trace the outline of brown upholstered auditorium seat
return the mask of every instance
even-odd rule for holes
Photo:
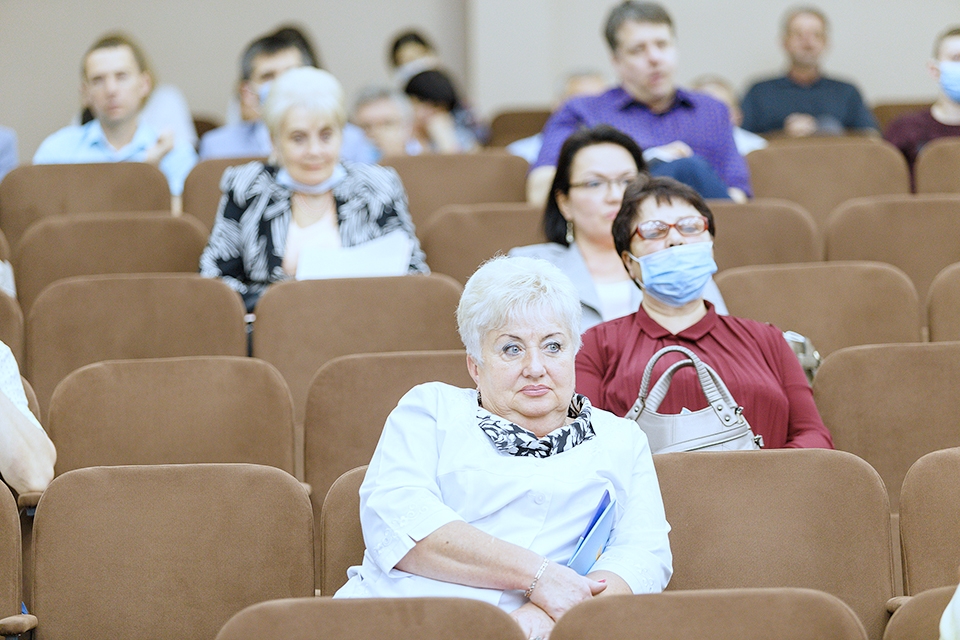
[[[0,483],[0,619],[20,614],[22,567],[20,527],[18,507],[11,491],[6,485]],[[0,622],[0,632],[5,629]]]
[[[19,304],[16,299],[0,290],[0,340],[10,348],[21,369],[24,369],[24,318]]]
[[[416,351],[396,353],[362,354],[338,357],[324,364],[317,372],[309,387],[304,424],[304,479],[312,488],[311,497],[318,532],[322,504],[328,490],[341,474],[370,461],[387,417],[405,393],[415,386],[424,382],[437,381],[468,388],[475,386],[466,369],[464,350],[449,351]],[[319,562],[321,555],[318,537],[316,550],[318,581],[321,574]]]
[[[323,569],[319,578],[321,596],[332,596],[347,580],[347,571],[350,566],[358,565],[362,563],[365,548],[359,514],[359,489],[368,467],[365,465],[346,472],[335,481],[324,498],[320,516],[320,529],[316,535],[320,541],[320,554],[317,565]]]
[[[29,314],[32,303],[44,288],[57,280],[73,276],[121,273],[153,273],[174,272],[197,273],[199,266],[199,258],[206,244],[207,234],[201,224],[191,216],[174,217],[167,213],[133,214],[89,214],[45,218],[33,224],[21,238],[14,261],[18,300],[25,314]]]
[[[495,203],[474,205],[453,205],[440,209],[418,233],[423,240],[422,246],[432,271],[449,275],[463,284],[483,262],[497,254],[506,254],[511,248],[545,242],[543,227],[543,208],[521,203]]]
[[[908,195],[876,196],[851,200],[839,206],[830,216],[826,230],[826,256],[828,260],[868,260],[892,264],[906,273],[914,284],[923,307],[924,314],[928,290],[934,278],[943,268],[960,260],[960,245],[955,231],[960,229],[960,195],[937,194],[933,195]]]
[[[822,590],[841,599],[858,615],[871,640],[880,640],[888,615],[885,604],[895,595],[888,495],[878,474],[865,461],[842,451],[810,449],[783,449],[757,452],[721,452],[665,454],[654,456],[670,533],[674,573],[667,590],[792,587]]]
[[[921,324],[917,294],[911,281],[903,272],[887,264],[867,262],[827,262],[784,265],[770,265],[730,269],[718,274],[716,280],[731,315],[772,323],[784,331],[792,330],[809,337],[823,357],[842,347],[864,344],[919,341],[921,337]]]
[[[306,491],[291,475],[272,467],[241,464],[104,467],[74,470],[54,479],[39,502],[34,523],[34,557],[33,610],[39,621],[37,637],[51,640],[83,637],[212,639],[229,618],[251,604],[272,599],[314,595],[312,514]]]
[[[739,640],[821,640],[827,638],[835,640],[867,640],[864,628],[851,609],[839,599],[824,592],[807,589],[774,588],[770,589],[729,589],[682,591],[634,596],[622,595],[598,598],[576,605],[559,620],[551,635],[551,640],[674,640],[680,638],[735,638]]]
[[[139,274],[126,275],[79,276],[58,281],[46,288],[36,300],[27,319],[26,344],[26,376],[34,386],[44,417],[55,386],[69,373],[84,365],[104,360],[207,355],[246,356],[247,342],[243,303],[239,295],[220,280],[185,274]]]
[[[27,400],[29,409],[39,421],[40,413],[39,404],[35,392],[27,379],[21,376],[21,380]]]
[[[909,171],[901,151],[886,142],[867,138],[840,141],[821,141],[770,146],[753,152],[746,157],[750,170],[752,187],[756,197],[782,198],[795,202],[807,210],[822,229],[830,212],[843,202],[851,198],[885,194],[906,194],[910,192]]]
[[[72,372],[58,384],[50,402],[46,430],[57,446],[56,472],[60,474],[78,468],[107,465],[246,462],[277,467],[293,474],[294,466],[293,406],[289,391],[280,373],[269,363],[248,357],[196,356],[192,357],[110,361],[91,364]]]
[[[7,239],[4,233],[0,229],[0,261],[7,261],[11,260],[12,254],[11,248]]]
[[[714,256],[720,270],[743,266],[770,264],[813,262],[823,260],[823,244],[821,233],[811,215],[798,205],[792,202],[770,198],[758,198],[745,203],[737,203],[727,200],[711,200],[708,204],[715,217],[717,236],[714,240]]]
[[[917,158],[914,168],[917,194],[932,193],[960,193],[960,139],[953,137],[935,139],[923,146]]]
[[[146,163],[119,162],[115,163],[31,165],[20,166],[7,174],[0,185],[0,225],[14,252],[21,237],[33,222],[48,216],[92,212],[169,211],[171,207],[171,197],[167,180],[157,167]]]
[[[869,345],[849,348],[835,352],[825,359],[813,383],[816,404],[837,448],[857,455],[875,468],[886,484],[893,513],[899,512],[900,486],[908,470],[914,462],[931,451],[960,445],[960,348],[960,343],[920,343],[910,344]]]
[[[887,625],[883,640],[932,640],[940,637],[939,627],[945,608],[956,591],[956,587],[942,587],[925,591],[910,598],[901,606],[895,612]]]
[[[456,329],[455,312],[461,291],[460,285],[447,276],[435,274],[426,276],[289,281],[272,285],[257,303],[253,337],[253,355],[273,364],[282,373],[293,394],[296,421],[303,422],[309,384],[319,368],[333,358],[347,354],[396,351],[458,349],[463,347]]]
[[[199,162],[192,168],[185,181],[182,197],[182,208],[184,212],[193,216],[199,220],[209,232],[213,227],[222,193],[220,187],[221,178],[224,172],[228,167],[241,165],[253,161],[266,161],[264,157],[212,159]]]
[[[415,156],[397,156],[384,158],[381,164],[393,168],[398,172],[408,196],[410,212],[414,223],[418,228],[425,225],[440,207],[455,204],[472,204],[506,202],[522,203],[526,201],[526,177],[528,166],[526,161],[503,150],[486,150],[470,154],[431,154]]]
[[[251,638],[282,638],[286,640],[315,640],[319,638],[398,640],[524,640],[525,636],[514,620],[498,607],[481,601],[461,598],[412,598],[346,599],[309,598],[280,600],[253,605],[233,617],[216,636],[217,640],[247,640]]]
[[[903,482],[900,506],[900,529],[904,563],[904,591],[909,595],[915,595],[929,589],[957,584],[960,565],[960,487],[960,448],[951,448],[930,453],[920,458],[909,470]]]
[[[548,109],[503,110],[494,116],[491,122],[489,147],[504,147],[515,141],[535,135],[541,132],[552,112]]]
[[[932,104],[929,100],[924,102],[899,102],[879,103],[874,105],[871,110],[878,124],[880,131],[885,131],[888,125],[894,120],[900,116],[914,111],[925,110],[929,110]]]
[[[951,341],[960,340],[960,263],[955,263],[946,267],[935,277],[930,286],[927,301],[927,323],[930,341]]]

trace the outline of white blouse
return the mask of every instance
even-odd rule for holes
[[[43,429],[38,420],[30,410],[16,360],[8,346],[0,341],[0,392],[7,396],[16,407],[38,428]]]
[[[564,453],[542,458],[502,455],[477,425],[477,392],[436,382],[417,386],[407,393],[389,416],[360,490],[360,515],[366,549],[362,565],[348,570],[349,581],[333,597],[384,597],[429,596],[467,597],[486,601],[510,612],[526,602],[521,592],[478,588],[434,580],[397,570],[395,566],[417,542],[448,522],[462,520],[489,534],[531,550],[565,565],[606,489],[617,502],[616,520],[606,549],[593,570],[609,570],[624,579],[635,593],[663,591],[672,573],[672,559],[659,487],[646,438],[634,423],[593,407],[592,423],[597,436]]]

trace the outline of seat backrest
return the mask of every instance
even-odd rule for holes
[[[234,616],[220,631],[216,640],[245,640],[268,637],[290,640],[315,640],[319,637],[394,640],[524,640],[524,633],[509,615],[495,606],[478,600],[455,598],[346,599],[309,598],[271,601],[253,605]]]
[[[106,465],[242,462],[276,466],[292,474],[294,470],[293,409],[289,391],[280,373],[270,364],[248,357],[201,356],[193,357],[98,362],[73,371],[58,384],[50,402],[46,430],[57,446],[57,474],[79,468]]]
[[[821,365],[813,384],[815,401],[825,424],[831,432],[836,448],[853,453],[868,462],[877,470],[887,487],[893,513],[898,512],[901,485],[908,470],[914,462],[931,451],[960,445],[960,430],[957,426],[960,404],[956,391],[960,386],[960,343],[869,345],[844,349],[830,355]]]
[[[832,262],[785,265],[771,265],[730,269],[717,275],[716,280],[731,315],[772,323],[784,331],[792,330],[809,337],[823,356],[843,347],[862,344],[920,341],[921,327],[916,292],[909,278],[895,267],[886,264],[865,262]]]
[[[432,271],[449,275],[463,284],[484,261],[498,254],[505,254],[514,247],[545,242],[543,227],[543,208],[521,203],[496,203],[475,205],[453,205],[441,208],[421,230],[422,244]]]
[[[888,124],[900,116],[914,111],[927,110],[932,106],[930,101],[923,102],[905,102],[877,103],[871,109],[881,131],[885,131]]]
[[[811,215],[798,205],[789,201],[770,198],[758,198],[745,203],[721,200],[710,201],[709,206],[716,220],[717,237],[714,241],[714,256],[720,270],[742,266],[755,265],[812,262],[823,260],[823,245],[820,231]]]
[[[843,451],[813,449],[783,449],[757,452],[722,452],[666,454],[654,456],[670,533],[674,572],[668,590],[786,587],[810,588],[824,591],[841,599],[857,614],[871,639],[880,640],[887,617],[885,602],[895,594],[888,497],[880,477],[865,461]]]
[[[20,614],[22,574],[21,537],[20,523],[18,507],[11,491],[7,486],[0,482],[0,618]]]
[[[903,271],[910,277],[925,308],[929,287],[936,275],[946,266],[960,261],[960,244],[945,230],[960,228],[960,195],[910,195],[876,196],[851,200],[840,205],[829,217],[826,232],[826,256],[828,260],[868,260],[892,264]]]
[[[182,208],[184,212],[193,216],[202,223],[208,232],[212,229],[216,216],[222,193],[220,187],[220,183],[223,173],[228,167],[241,165],[253,161],[266,161],[261,157],[210,159],[199,162],[192,168],[185,181],[182,196]]]
[[[333,484],[325,495],[321,509],[319,538],[321,556],[318,563],[322,568],[320,592],[324,596],[331,596],[345,583],[348,567],[362,564],[365,547],[360,521],[360,509],[359,490],[368,467],[364,465],[342,474]]]
[[[960,193],[960,140],[954,137],[948,137],[933,140],[923,146],[917,157],[914,169],[917,193]]]
[[[900,507],[900,528],[904,575],[904,590],[907,595],[916,595],[928,589],[957,584],[960,565],[960,505],[960,448],[949,448],[924,455],[911,466],[903,482]]]
[[[14,261],[18,300],[26,315],[33,302],[43,289],[54,281],[72,276],[123,273],[197,272],[200,256],[206,244],[207,234],[202,225],[191,216],[172,217],[169,213],[158,212],[154,214],[89,214],[45,218],[33,224],[22,237]]]
[[[11,248],[7,239],[4,233],[0,229],[0,261],[8,261],[12,258],[12,253]]]
[[[277,598],[313,596],[314,586],[311,506],[305,490],[291,475],[271,467],[243,464],[203,465],[97,467],[72,471],[54,479],[39,501],[33,526],[34,576],[31,605],[39,620],[37,640],[84,637],[166,637],[211,639],[232,615],[254,603]]]
[[[400,177],[409,199],[409,208],[414,224],[419,228],[426,224],[436,211],[445,205],[503,202],[526,202],[526,177],[528,163],[523,159],[498,149],[469,154],[430,154],[414,156],[397,156],[384,158],[381,164],[394,168]]]
[[[770,197],[790,200],[805,208],[823,229],[828,214],[841,203],[851,198],[884,194],[906,194],[910,192],[909,172],[905,159],[898,149],[886,142],[864,138],[834,143],[823,142],[774,145],[752,152],[746,157],[750,170],[752,186],[756,197]]]
[[[297,281],[279,283],[270,287],[257,303],[253,339],[253,354],[275,365],[284,376],[293,394],[296,420],[303,422],[308,388],[318,369],[326,362],[341,355],[392,351],[457,349],[463,347],[456,328],[455,311],[461,291],[461,286],[448,276],[436,275]]]
[[[22,370],[24,363],[24,356],[23,352],[24,342],[24,318],[18,301],[0,290],[0,340],[10,348]]]
[[[527,109],[523,110],[512,110],[499,112],[491,119],[489,147],[503,147],[517,140],[535,135],[541,132],[552,112],[548,109]]]
[[[560,619],[550,636],[552,640],[674,640],[678,638],[736,638],[740,640],[819,640],[825,638],[840,640],[867,640],[861,623],[847,605],[829,594],[808,589],[778,588],[774,589],[726,589],[671,592],[635,596],[623,595],[596,598],[575,606]]]
[[[944,268],[933,280],[929,288],[927,300],[927,322],[929,341],[949,341],[960,340],[960,263],[955,263]]]
[[[308,394],[304,424],[304,479],[312,488],[311,497],[318,526],[324,498],[330,486],[344,473],[370,461],[387,417],[405,393],[418,384],[433,381],[441,381],[455,386],[470,387],[474,385],[466,369],[464,350],[347,355],[336,358],[323,365],[312,380]],[[319,539],[316,555],[318,561],[317,576],[321,578]]]
[[[157,167],[147,163],[119,162],[113,163],[38,165],[23,165],[8,173],[0,184],[0,227],[6,235],[11,247],[15,251],[20,239],[32,223],[44,217],[78,213],[171,210],[171,197],[167,180]]]
[[[245,310],[240,296],[221,281],[188,274],[140,274],[129,275],[79,276],[58,281],[46,288],[34,303],[28,316],[26,336],[26,376],[33,384],[44,415],[56,384],[74,370],[84,365],[104,360],[209,355],[245,356],[247,352],[246,326],[243,319]]]
[[[943,587],[919,593],[912,597],[896,610],[887,625],[883,640],[929,640],[941,637],[939,631],[940,622],[945,609],[956,591],[956,587]]]
[[[21,376],[21,381],[27,401],[30,410],[39,421],[40,418],[40,413],[39,404],[35,392],[27,379]]]

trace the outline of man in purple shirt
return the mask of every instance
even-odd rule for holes
[[[527,192],[530,203],[544,203],[552,181],[560,148],[568,136],[579,128],[605,123],[620,129],[635,139],[642,148],[654,174],[672,176],[689,183],[710,198],[726,192],[733,199],[744,200],[750,192],[748,167],[735,147],[726,106],[707,95],[677,88],[674,76],[677,65],[677,50],[672,20],[662,5],[627,0],[613,9],[607,20],[605,36],[611,51],[612,65],[621,85],[600,95],[572,98],[550,117],[543,131],[544,143],[528,177]],[[718,184],[721,193],[710,192]]]

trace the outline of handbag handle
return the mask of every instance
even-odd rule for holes
[[[625,417],[634,421],[645,408],[651,411],[657,411],[665,396],[674,375],[679,369],[690,366],[695,368],[703,392],[709,405],[724,425],[732,425],[737,422],[741,409],[733,398],[728,389],[714,369],[704,362],[692,351],[682,346],[670,346],[660,350],[652,357],[645,368],[637,401]],[[648,389],[654,366],[664,354],[677,351],[688,357],[669,366],[649,392]]]

